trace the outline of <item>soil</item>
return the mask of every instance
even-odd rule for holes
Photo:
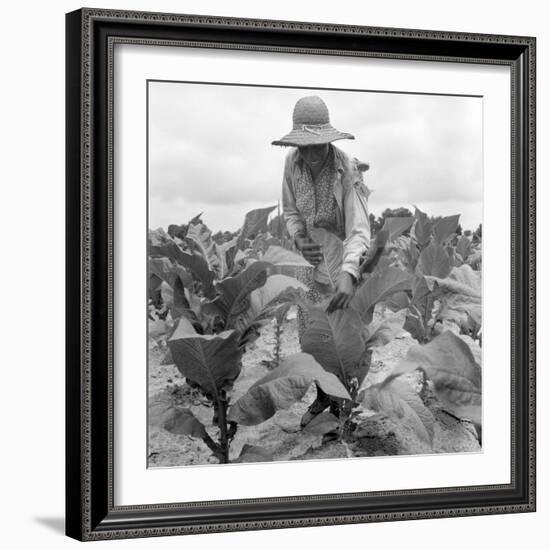
[[[323,441],[323,436],[310,434],[300,429],[300,419],[314,399],[316,392],[313,385],[302,400],[258,426],[239,426],[231,446],[230,459],[235,461],[245,444],[261,447],[276,461],[312,459],[335,459],[353,457],[440,453],[477,452],[481,450],[475,429],[471,423],[457,419],[445,412],[434,395],[429,394],[425,402],[437,420],[431,445],[417,437],[414,431],[372,411],[365,410],[362,416],[360,436],[351,444],[335,441]],[[192,410],[196,417],[206,426],[211,436],[216,437],[216,430],[212,426],[213,409],[203,404],[204,400],[197,391],[191,390],[174,364],[162,364],[167,352],[165,341],[160,335],[163,328],[155,324],[149,346],[149,467],[168,467],[217,463],[207,446],[200,439],[168,433],[161,426],[161,413],[167,398],[173,399]],[[274,323],[263,327],[257,340],[249,346],[243,357],[242,372],[235,384],[232,398],[233,402],[244,394],[253,383],[267,373],[274,360],[275,336]],[[381,382],[415,342],[407,332],[403,332],[388,344],[374,351],[370,370],[363,384],[363,388]],[[300,351],[295,310],[291,310],[283,326],[281,341],[281,357],[285,357]],[[414,375],[407,379],[416,389],[420,388],[419,378]],[[379,318],[400,314],[376,312]]]

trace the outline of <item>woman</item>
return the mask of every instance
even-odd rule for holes
[[[351,134],[338,131],[330,123],[328,108],[322,99],[316,96],[308,96],[299,100],[294,107],[292,131],[279,140],[272,142],[273,145],[293,147],[286,157],[283,182],[283,212],[288,230],[297,248],[308,262],[316,267],[308,281],[310,299],[318,302],[331,295],[328,312],[348,306],[353,296],[354,284],[360,276],[359,267],[361,257],[368,251],[370,236],[367,202],[368,192],[363,184],[361,171],[368,167],[350,158],[331,143],[341,139],[355,139]],[[323,250],[311,237],[312,229],[320,227],[339,237],[343,242],[342,266],[333,289],[322,282],[317,268],[323,260]],[[318,397],[302,420],[303,426],[328,406],[329,398],[318,389]],[[299,334],[301,339],[306,323],[305,312],[299,309]]]

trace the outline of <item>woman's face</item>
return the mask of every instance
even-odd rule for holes
[[[328,153],[329,145],[327,144],[318,145],[304,146],[298,148],[300,155],[308,165],[314,167],[319,165],[323,163]]]

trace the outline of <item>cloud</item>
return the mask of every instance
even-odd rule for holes
[[[205,219],[213,229],[236,229],[249,209],[277,203],[280,198],[283,162],[287,150],[270,144],[292,128],[292,107],[301,96],[317,93],[327,102],[334,127],[355,135],[356,139],[339,141],[335,144],[350,154],[370,163],[371,169],[366,175],[366,183],[375,190],[370,199],[371,210],[378,213],[390,206],[429,204],[428,214],[440,215],[457,205],[453,213],[462,213],[477,225],[481,219],[482,175],[482,103],[480,98],[367,92],[317,91],[281,88],[173,83],[151,83],[149,94],[149,168],[150,218],[152,226],[180,223],[205,210]]]

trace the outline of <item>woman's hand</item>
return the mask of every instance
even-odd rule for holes
[[[303,256],[308,262],[314,266],[316,266],[320,264],[323,258],[320,245],[316,243],[308,237],[302,235],[298,235],[295,239],[296,246]]]
[[[338,309],[343,309],[348,307],[354,295],[354,280],[351,274],[345,272],[341,272],[336,283],[336,292],[327,309],[328,314]]]

